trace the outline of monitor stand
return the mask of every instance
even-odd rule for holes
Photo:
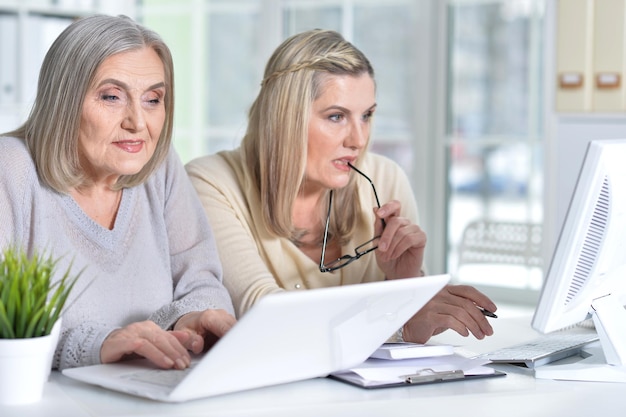
[[[562,362],[569,362],[573,359],[555,362],[535,368],[535,377],[539,379],[573,380],[578,381],[615,382],[626,383],[626,366],[607,365],[602,348],[597,342],[591,346],[584,349],[582,356],[577,362],[567,363]]]
[[[626,329],[624,325],[626,321],[626,310],[617,297],[608,296],[594,300],[591,307],[592,317],[599,337],[599,341],[585,348],[582,354],[582,359],[572,363],[556,362],[536,368],[535,373],[535,378],[548,379],[608,382],[626,382]]]

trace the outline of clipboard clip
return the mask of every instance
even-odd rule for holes
[[[459,379],[463,379],[465,376],[463,370],[436,371],[431,368],[425,368],[417,371],[415,374],[404,375],[401,377],[405,379],[405,383],[412,384],[416,384],[430,382],[442,381]]]

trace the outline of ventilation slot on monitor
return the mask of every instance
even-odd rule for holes
[[[609,178],[605,176],[602,185],[598,198],[594,207],[592,216],[585,237],[583,245],[581,250],[570,286],[565,304],[569,304],[583,287],[587,281],[597,259],[601,244],[605,234],[608,222],[610,198]]]

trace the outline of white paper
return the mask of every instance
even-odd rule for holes
[[[360,365],[341,372],[333,373],[336,375],[343,375],[352,373],[357,375],[362,379],[371,383],[396,383],[400,380],[404,380],[406,376],[416,374],[429,369],[435,372],[440,372],[462,370],[465,375],[487,375],[492,374],[496,371],[489,367],[481,366],[491,362],[483,358],[466,358],[456,354],[451,355],[413,359],[396,360],[392,361],[387,360],[370,358]]]

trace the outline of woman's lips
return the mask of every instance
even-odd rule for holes
[[[122,141],[114,142],[114,145],[123,150],[129,153],[135,153],[139,152],[143,149],[144,143],[144,141],[139,140],[137,141]]]

